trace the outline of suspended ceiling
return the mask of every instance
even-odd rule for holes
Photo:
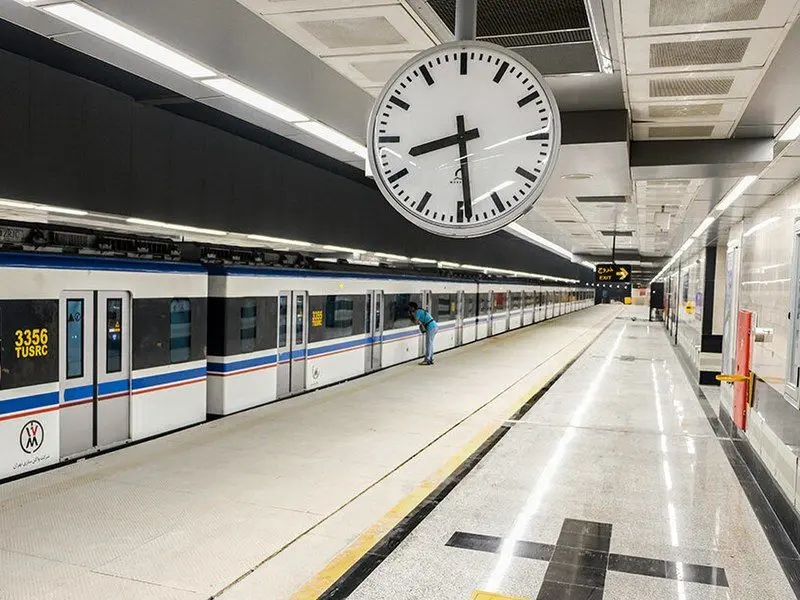
[[[478,37],[516,49],[541,69],[553,89],[562,112],[628,109],[630,143],[678,140],[728,139],[734,136],[774,136],[797,108],[797,70],[791,58],[800,48],[800,30],[794,26],[800,5],[792,0],[479,0]],[[364,125],[373,97],[394,70],[417,52],[452,37],[453,0],[172,0],[87,0],[88,5],[364,143]],[[658,263],[672,254],[720,197],[736,182],[736,178],[631,179],[627,138],[616,142],[575,144],[563,148],[555,176],[534,209],[519,224],[589,260],[607,259],[613,246],[624,255]],[[13,0],[0,0],[0,17],[158,83],[182,97],[202,102],[363,170],[363,160],[293,127],[185,78]],[[751,210],[800,176],[798,156],[784,155],[742,199],[741,205]],[[736,205],[730,218],[745,214]],[[714,234],[723,236],[725,218]]]

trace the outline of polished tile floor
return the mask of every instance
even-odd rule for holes
[[[533,600],[723,600],[788,600],[795,597],[721,447],[661,327],[641,320],[618,319],[519,421],[511,424],[506,435],[349,597],[357,600],[394,599],[465,599],[478,589]],[[622,316],[639,314],[632,307]]]
[[[440,355],[434,370],[406,364],[352,382],[237,415],[39,475],[0,485],[0,600],[183,600],[219,597],[225,600],[277,600],[288,597],[410,492],[414,490],[487,426],[496,427],[513,409],[526,390],[559,370],[583,349],[620,311],[607,306],[594,308]],[[506,580],[524,584],[541,579],[548,565],[540,561],[517,559],[519,566]],[[488,555],[458,549],[460,570],[476,574]],[[441,532],[442,544],[460,527],[495,534],[488,519],[477,519],[474,526],[462,519]],[[503,497],[502,514],[517,510],[519,489]],[[542,439],[555,439],[559,425],[546,425]],[[436,564],[415,566],[430,571],[428,581],[436,582]],[[503,468],[493,475],[500,480],[514,475]],[[470,499],[456,495],[453,500],[467,507]],[[523,450],[512,446],[503,451],[513,455]]]

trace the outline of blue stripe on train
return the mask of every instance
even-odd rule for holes
[[[183,381],[205,377],[208,369],[204,366],[197,368],[142,377],[133,380],[132,385],[132,390],[140,390],[146,388],[176,383]]]
[[[208,371],[215,373],[224,373],[274,364],[277,362],[277,355],[273,354],[260,357],[240,360],[226,363],[212,362],[208,362]]]
[[[59,400],[59,393],[56,391],[20,397],[7,400],[0,400],[0,415],[37,409],[57,405]]]

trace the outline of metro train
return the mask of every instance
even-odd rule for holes
[[[594,305],[593,289],[500,282],[496,280],[382,273],[237,266],[25,252],[0,255],[0,480],[130,442],[140,440],[356,377],[422,356],[424,339],[408,317],[407,304],[413,301],[429,309],[441,326],[435,349],[441,351]]]

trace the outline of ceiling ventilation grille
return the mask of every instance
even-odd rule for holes
[[[699,65],[732,64],[741,62],[749,46],[750,38],[739,37],[708,40],[687,41],[654,43],[650,45],[650,59],[649,63],[651,68],[663,68]]]
[[[350,62],[351,66],[362,74],[371,81],[376,82],[386,82],[406,61],[406,59],[394,59],[390,60],[354,60]]]
[[[587,28],[590,26],[584,0],[484,0],[478,2],[477,37],[486,37],[513,34],[556,31]],[[445,24],[453,31],[456,0],[429,0],[429,4]]]
[[[632,237],[634,233],[633,231],[621,231],[605,230],[600,231],[601,235],[611,237]]]
[[[586,28],[566,31],[557,31],[514,35],[492,36],[481,37],[481,41],[485,41],[506,47],[526,47],[569,43],[586,42],[592,42],[591,28]]]
[[[626,203],[626,196],[580,196],[575,199],[580,203]]]
[[[767,0],[650,0],[650,27],[662,27],[697,24],[727,23],[758,20]]]
[[[723,107],[723,103],[705,103],[707,104],[683,105],[661,105],[657,104],[649,106],[649,116],[652,118],[672,118],[695,117],[711,117],[720,115]]]
[[[734,82],[734,77],[697,78],[691,77],[677,78],[654,79],[649,81],[649,93],[651,98],[694,96],[723,96],[729,94]]]
[[[710,137],[714,132],[714,125],[708,126],[683,126],[649,127],[649,136],[651,139],[664,138],[691,138]]]

